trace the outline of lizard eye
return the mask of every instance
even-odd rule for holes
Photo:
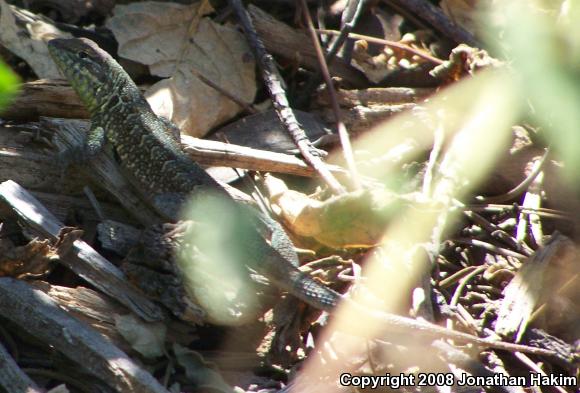
[[[88,58],[88,53],[87,53],[83,51],[82,51],[78,53],[79,58],[83,59]]]

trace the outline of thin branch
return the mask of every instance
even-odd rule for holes
[[[314,168],[333,191],[335,194],[343,194],[345,191],[341,184],[336,180],[320,157],[324,153],[313,147],[304,131],[299,124],[295,116],[293,111],[290,107],[282,83],[282,79],[279,74],[272,57],[266,50],[254,27],[252,22],[245,8],[240,0],[229,0],[229,4],[235,11],[251,48],[262,72],[263,79],[269,91],[273,105],[281,121],[293,139],[306,162]]]
[[[357,1],[356,8],[352,14],[352,17],[343,24],[339,33],[333,34],[338,36],[332,43],[325,57],[327,64],[330,65],[336,57],[336,55],[341,48],[356,24],[368,0],[350,0],[348,4],[346,12],[352,5],[351,1]],[[320,82],[322,75],[320,71],[319,71],[312,75],[306,83],[299,102],[305,101],[312,93]],[[350,62],[350,55],[349,58],[348,62]]]
[[[341,119],[337,96],[328,69],[316,32],[314,28],[310,14],[305,0],[300,0],[307,26],[317,53],[323,77],[327,85],[333,112],[336,120],[337,128],[343,150],[344,157],[351,176],[352,183],[355,189],[360,189],[361,187],[358,173],[355,162],[348,132],[344,124]]]
[[[387,40],[360,34],[354,33],[349,33],[348,36],[349,39],[355,39],[364,40],[368,42],[373,43],[379,44],[394,48],[408,52],[416,56],[424,59],[435,64],[439,65],[444,63],[444,61],[420,50],[411,47],[405,44],[399,42]],[[320,29],[315,30],[321,34],[335,35],[339,35],[342,33],[336,30]]]

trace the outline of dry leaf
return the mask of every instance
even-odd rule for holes
[[[293,154],[296,150],[296,145],[280,121],[278,116],[274,110],[267,110],[267,111],[247,116],[237,121],[231,123],[217,130],[209,139],[213,139],[251,148],[289,154]],[[297,119],[303,128],[309,140],[315,143],[324,137],[332,133],[331,129],[316,116],[310,113],[294,110]]]
[[[0,1],[0,44],[8,49],[16,55],[25,60],[39,78],[49,78],[56,79],[61,78],[60,73],[55,65],[52,61],[48,61],[49,56],[46,42],[53,38],[62,38],[71,37],[70,34],[61,32],[59,29],[27,11],[7,4],[3,1]]]
[[[177,364],[185,370],[187,381],[193,384],[197,387],[196,391],[209,391],[219,393],[232,393],[233,389],[225,382],[219,372],[216,371],[214,364],[205,360],[201,354],[197,352],[184,347],[174,342],[173,351]]]
[[[567,237],[556,232],[546,246],[540,249],[525,262],[504,290],[504,298],[501,303],[495,328],[495,332],[503,336],[507,336],[517,332],[517,342],[521,339],[532,319],[532,314],[542,302],[549,302],[559,303],[554,300],[563,295],[561,292],[571,278],[577,277],[580,270],[577,260],[577,249],[573,242]],[[577,285],[568,284],[574,293],[569,295],[573,300],[578,296]]]
[[[297,191],[289,190],[281,180],[268,175],[266,182],[269,193],[287,227],[294,233],[301,236],[312,237],[322,244],[335,248],[354,248],[375,246],[381,239],[388,223],[392,217],[400,212],[402,207],[417,202],[412,195],[399,195],[386,190],[362,190],[334,197],[324,201],[317,200]]]
[[[154,323],[148,322],[144,322],[131,313],[126,315],[115,315],[115,324],[118,332],[130,343],[133,348],[146,358],[156,358],[164,355],[164,344],[166,337],[166,325],[158,322]]]
[[[253,101],[256,89],[254,70],[255,65],[243,35],[231,27],[219,25],[204,17],[200,8],[205,2],[189,6],[172,3],[142,2],[114,7],[114,16],[106,23],[119,41],[119,56],[148,65],[152,74],[167,78],[153,85],[146,93],[146,97],[156,113],[172,120],[186,134],[199,137],[205,135],[211,128],[228,120],[237,114],[241,108],[218,91],[200,80],[196,75],[201,75],[224,91],[247,103]]]

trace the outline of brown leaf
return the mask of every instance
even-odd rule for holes
[[[39,18],[35,19],[28,15],[24,19],[22,10],[3,1],[0,1],[0,44],[27,62],[27,63],[34,71],[38,77],[56,79],[61,77],[57,67],[53,62],[49,60],[48,50],[45,42],[53,38],[70,36],[70,34],[61,32],[59,29]]]
[[[317,200],[299,192],[287,189],[279,180],[269,175],[266,183],[285,223],[292,232],[301,236],[312,237],[324,245],[335,248],[354,248],[375,246],[380,241],[386,226],[392,217],[399,212],[402,205],[411,205],[413,197],[408,196],[401,196],[385,190],[367,190],[352,192],[344,195],[333,197],[325,201]]]
[[[205,135],[211,128],[228,120],[237,114],[241,108],[218,91],[199,79],[198,74],[224,91],[247,103],[253,102],[256,89],[254,70],[255,65],[243,35],[231,27],[217,24],[204,16],[200,2],[190,6],[171,3],[142,2],[115,6],[114,15],[107,23],[118,41],[120,56],[148,65],[152,74],[167,78],[155,84],[147,91],[146,96],[156,113],[172,120],[186,134],[199,137]]]

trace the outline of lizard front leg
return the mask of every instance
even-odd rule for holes
[[[76,145],[68,148],[58,154],[57,157],[63,172],[71,165],[76,164],[83,164],[85,163],[97,155],[104,148],[106,141],[105,130],[101,126],[93,127],[92,125],[86,139],[82,145]]]

